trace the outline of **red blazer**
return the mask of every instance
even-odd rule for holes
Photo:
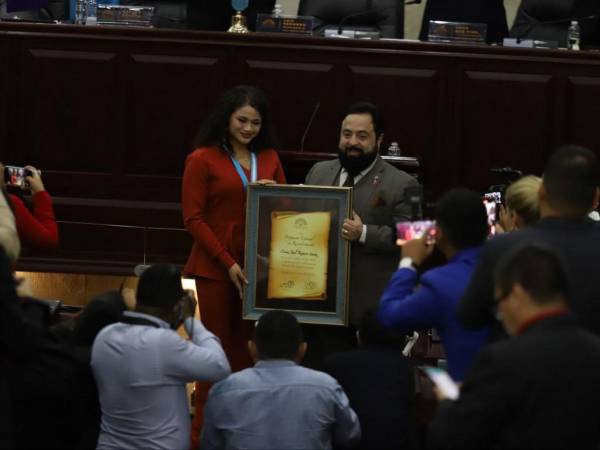
[[[14,207],[14,213],[17,230],[20,239],[24,245],[36,248],[43,248],[48,249],[57,248],[59,244],[58,228],[56,222],[51,198],[47,191],[40,191],[32,196],[33,208],[33,216],[20,197],[9,193],[10,199]]]
[[[246,202],[246,194],[241,180],[228,154],[217,147],[206,147],[195,150],[186,158],[182,189],[182,208],[185,227],[194,238],[194,244],[184,270],[186,274],[204,277],[217,280],[229,280],[228,269],[236,262],[242,266],[244,258]],[[286,182],[284,173],[276,152],[270,148],[257,152],[258,179],[271,179],[282,185]]]

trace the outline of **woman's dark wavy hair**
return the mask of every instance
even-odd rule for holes
[[[216,145],[231,152],[231,144],[229,140],[228,128],[231,115],[238,109],[247,105],[253,107],[261,115],[261,128],[259,133],[249,144],[249,150],[255,152],[259,150],[274,147],[274,141],[272,135],[268,103],[264,92],[255,86],[238,85],[224,93],[211,113],[202,124],[194,141],[194,149],[201,147]]]

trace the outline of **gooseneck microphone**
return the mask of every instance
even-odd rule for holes
[[[315,105],[311,116],[308,122],[304,132],[301,139],[300,151],[303,152],[304,150],[304,146],[306,138],[314,120],[318,111],[320,107],[320,101],[318,101]]]
[[[422,217],[423,191],[422,185],[417,185],[415,186],[409,186],[404,189],[404,194],[405,200],[407,200],[411,208],[411,221],[420,220]]]

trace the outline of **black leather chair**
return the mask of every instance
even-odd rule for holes
[[[221,31],[225,31],[231,26],[231,18],[234,13],[229,0],[187,0],[188,28]],[[256,15],[259,13],[271,13],[275,4],[275,0],[251,0],[249,4],[248,10],[243,13],[247,18],[247,25],[250,30],[254,30],[256,23]]]
[[[379,31],[382,37],[393,38],[404,38],[404,1],[396,0],[300,0],[298,15],[315,16],[315,26],[313,31],[318,34],[324,34],[326,29],[337,29],[343,21],[343,29],[349,29],[365,31]]]
[[[527,39],[532,39],[550,41],[557,41],[561,47],[566,47],[567,41],[567,31],[572,19],[579,19],[581,30],[581,42],[583,46],[600,46],[600,2],[593,0],[522,0],[513,26],[510,32],[511,37]],[[589,16],[597,17],[582,19]]]

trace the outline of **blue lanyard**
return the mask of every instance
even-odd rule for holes
[[[238,160],[234,156],[230,154],[230,157],[237,172],[243,184],[244,190],[247,190],[248,180],[244,171]],[[257,181],[257,167],[256,156],[254,152],[250,152],[251,160],[251,169],[250,167],[251,175],[251,182],[254,183]]]

